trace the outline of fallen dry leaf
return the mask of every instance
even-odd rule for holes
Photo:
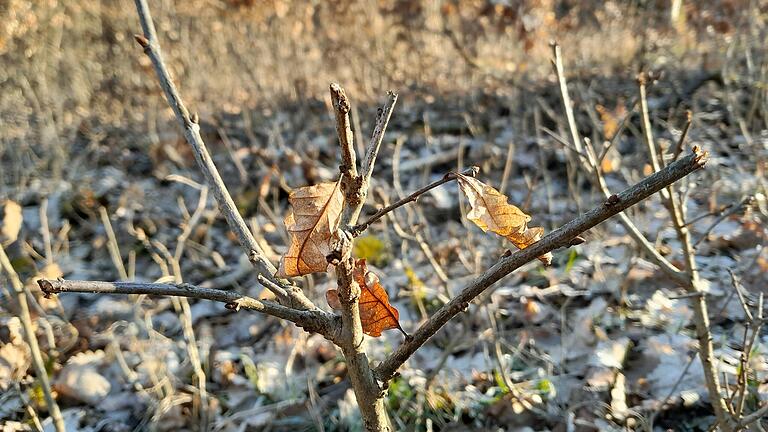
[[[111,389],[111,383],[98,370],[104,361],[105,356],[104,352],[99,350],[94,352],[83,352],[71,357],[59,374],[54,384],[54,388],[61,394],[76,400],[96,406],[108,395]]]
[[[334,183],[324,183],[296,189],[290,193],[289,201],[291,208],[284,221],[290,237],[289,249],[281,259],[278,271],[278,276],[283,277],[299,276],[311,273],[327,271],[329,265],[326,258],[332,251],[333,239],[337,232],[342,210],[343,195],[340,189],[340,182]]]
[[[18,237],[19,232],[23,222],[22,207],[14,201],[6,200],[3,205],[3,214],[2,225],[0,225],[0,241],[7,245],[14,242]]]
[[[367,269],[367,265],[365,259],[358,259],[355,264],[353,275],[360,286],[361,292],[359,300],[359,311],[364,333],[374,337],[380,337],[382,331],[396,328],[406,334],[399,323],[399,311],[389,303],[388,295],[377,275]],[[334,309],[341,309],[337,289],[331,289],[326,292],[327,303]]]
[[[523,249],[540,240],[544,233],[543,227],[528,227],[527,224],[532,218],[513,205],[508,203],[508,197],[502,194],[495,189],[474,178],[459,174],[457,178],[460,189],[468,199],[471,209],[466,217],[473,222],[484,231],[490,231],[506,238],[519,248]],[[546,265],[551,264],[552,254],[548,253],[538,258]]]

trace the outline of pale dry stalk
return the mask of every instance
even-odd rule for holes
[[[50,383],[44,361],[42,357],[35,333],[27,301],[27,291],[24,286],[12,265],[1,243],[0,245],[0,267],[6,275],[10,281],[13,289],[13,293],[19,306],[20,317],[26,340],[31,352],[33,366],[42,390],[47,407],[55,428],[56,432],[66,432],[66,427],[61,412],[52,394]]]

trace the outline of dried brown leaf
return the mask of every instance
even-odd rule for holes
[[[356,260],[353,276],[360,286],[361,292],[359,300],[359,312],[364,333],[374,337],[381,336],[382,331],[396,328],[405,334],[399,323],[399,311],[389,303],[388,295],[377,275],[367,269],[367,265],[364,259]],[[341,305],[336,288],[326,291],[326,296],[329,306],[335,309],[340,309]]]
[[[290,277],[303,275],[316,272],[324,272],[328,270],[328,263],[326,258],[332,251],[332,244],[337,232],[343,205],[343,195],[340,189],[340,182],[334,183],[323,183],[311,186],[299,188],[291,192],[289,199],[291,209],[284,221],[290,237],[289,249],[281,259],[278,271],[278,277]]]
[[[540,240],[544,233],[543,227],[528,227],[527,224],[532,218],[512,204],[508,204],[508,197],[502,194],[495,189],[474,178],[459,174],[457,179],[460,189],[468,199],[471,208],[466,217],[473,222],[484,231],[490,231],[508,239],[519,249],[523,249]],[[538,258],[547,265],[551,264],[552,254],[548,253]]]

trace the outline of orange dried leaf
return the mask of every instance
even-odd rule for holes
[[[340,189],[340,183],[325,183],[296,189],[291,192],[289,199],[291,209],[284,220],[290,239],[289,249],[281,259],[277,276],[284,277],[298,276],[316,272],[324,272],[328,270],[329,265],[326,258],[332,251],[332,245],[338,229],[343,203],[343,195]]]
[[[382,331],[396,328],[405,334],[399,323],[399,311],[389,303],[388,295],[377,275],[367,269],[366,261],[362,259],[356,261],[353,275],[360,287],[361,292],[359,300],[359,313],[364,333],[374,337],[381,336]],[[335,309],[340,309],[341,305],[336,288],[326,291],[326,296],[329,306]]]
[[[544,233],[543,228],[539,227],[528,228],[527,224],[532,218],[513,205],[508,203],[508,197],[502,194],[495,189],[474,178],[459,174],[457,178],[460,190],[464,193],[470,203],[470,210],[466,217],[473,222],[484,231],[490,231],[508,239],[519,249],[523,249],[540,240]],[[552,254],[548,253],[538,258],[546,265],[551,264]]]
[[[599,104],[595,108],[598,113],[603,124],[603,135],[606,140],[611,140],[615,135],[618,130],[619,124],[617,119],[610,110]]]

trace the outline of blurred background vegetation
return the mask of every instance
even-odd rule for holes
[[[653,0],[584,2],[571,0],[457,0],[431,1],[367,0],[360,1],[163,0],[152,2],[167,59],[189,105],[205,119],[220,113],[238,114],[256,108],[301,110],[325,99],[329,81],[341,82],[359,104],[375,100],[388,88],[426,102],[445,97],[472,100],[482,94],[506,95],[513,105],[524,90],[552,84],[550,41],[561,42],[569,73],[598,80],[632,77],[640,68],[667,71],[719,71],[729,66],[733,81],[745,81],[764,97],[765,89],[755,84],[765,76],[764,52],[766,3],[754,0]],[[124,0],[87,2],[3,0],[0,4],[0,119],[2,123],[2,184],[23,184],[34,171],[60,176],[69,158],[90,142],[103,142],[105,136],[125,133],[133,138],[118,145],[137,145],[144,141],[149,122],[165,125],[172,115],[162,100],[147,57],[140,55],[132,38],[139,26],[131,2]]]

